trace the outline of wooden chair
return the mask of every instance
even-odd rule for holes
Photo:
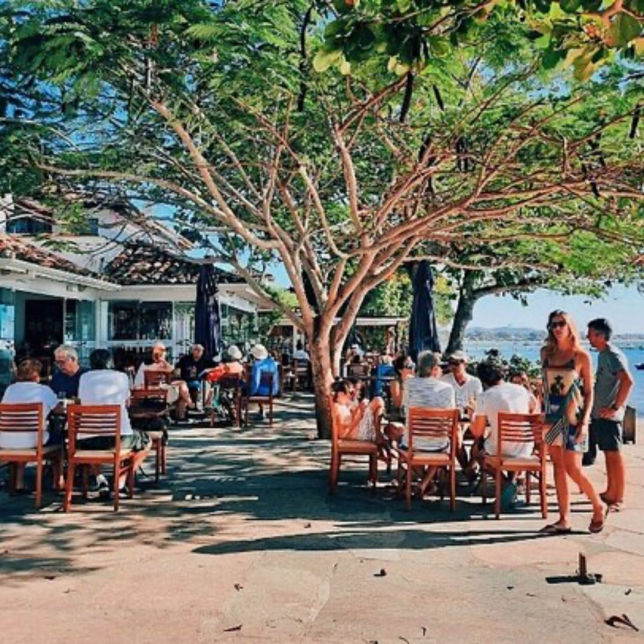
[[[241,426],[242,412],[242,391],[241,387],[242,379],[240,375],[229,374],[221,377],[217,383],[219,390],[219,396],[224,392],[228,392],[232,394],[233,404],[233,424],[239,427]],[[210,415],[210,425],[214,428],[215,416],[215,410],[213,409]]]
[[[129,415],[132,422],[162,419],[169,423],[167,399],[167,390],[158,388],[150,389],[132,389],[131,394],[131,404]],[[155,482],[158,483],[161,472],[164,476],[167,472],[167,451],[166,432],[161,429],[150,429],[143,426],[143,430],[150,437],[152,448],[155,453]]]
[[[370,369],[369,365],[365,363],[355,364],[352,363],[347,366],[347,377],[352,378],[365,378],[369,377],[370,373]]]
[[[244,425],[248,427],[248,409],[250,403],[268,404],[269,410],[269,426],[273,426],[273,411],[274,401],[273,388],[274,372],[262,371],[260,374],[260,387],[267,387],[269,392],[268,396],[256,395],[250,396],[248,393],[243,396],[242,404],[244,412]],[[250,389],[250,376],[247,381]]]
[[[292,367],[292,376],[293,382],[292,389],[294,393],[297,389],[299,385],[305,390],[310,389],[310,364],[308,360],[300,360],[294,359]]]
[[[144,370],[143,374],[144,376],[144,389],[158,388],[162,384],[170,384],[172,379],[172,374],[167,372],[152,370]]]
[[[548,512],[546,494],[546,467],[547,447],[543,438],[544,428],[542,414],[517,414],[505,412],[498,412],[498,424],[497,455],[485,455],[482,468],[482,501],[486,504],[486,470],[493,470],[495,477],[495,515],[499,520],[501,508],[502,477],[503,471],[520,472],[526,472],[526,503],[530,503],[531,474],[535,472],[539,481],[540,505],[543,518],[547,518]],[[535,448],[533,454],[527,457],[516,457],[503,455],[503,444],[510,441],[519,444],[529,444],[534,443]]]
[[[62,463],[62,445],[43,446],[45,420],[42,403],[26,403],[16,404],[0,403],[0,434],[13,434],[25,432],[31,432],[36,433],[36,446],[32,448],[20,449],[0,448],[0,462],[4,461],[10,464],[11,468],[10,481],[10,491],[15,492],[16,478],[15,465],[36,462],[36,492],[35,507],[40,508],[42,501],[42,488],[43,470],[45,461],[53,461],[54,467],[53,475],[54,481],[53,489],[58,489],[58,480]]]
[[[459,413],[457,409],[440,409],[417,407],[410,407],[408,414],[408,440],[407,449],[397,449],[399,465],[398,480],[400,489],[403,469],[405,474],[405,496],[407,509],[411,509],[411,491],[413,472],[414,468],[429,467],[446,468],[449,474],[450,482],[450,511],[455,511],[456,489],[456,454]],[[445,442],[449,444],[449,450],[445,452],[437,452],[425,451],[415,448],[414,442],[419,439],[430,440],[437,443]]]
[[[69,405],[68,410],[68,465],[65,494],[64,511],[70,511],[75,470],[77,466],[86,466],[108,464],[113,466],[114,487],[113,491],[115,512],[119,507],[119,477],[126,472],[129,497],[133,496],[134,477],[133,460],[134,450],[121,448],[121,405]],[[78,434],[83,434],[86,438],[101,436],[115,436],[115,448],[98,450],[78,448]],[[87,495],[87,468],[83,476],[83,495]]]
[[[375,493],[378,475],[378,466],[377,468],[379,450],[378,445],[374,442],[353,439],[341,438],[339,434],[339,428],[332,412],[332,432],[331,459],[329,477],[329,482],[330,492],[334,493],[337,487],[342,456],[345,455],[365,455],[369,457],[369,479],[372,484],[372,491]],[[331,409],[334,404],[332,396],[329,396],[329,404]]]

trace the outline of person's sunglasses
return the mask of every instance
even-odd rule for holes
[[[558,321],[555,321],[551,323],[550,324],[550,328],[553,329],[557,328],[564,327],[567,325],[566,321],[562,320]]]

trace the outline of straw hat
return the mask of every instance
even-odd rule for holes
[[[242,353],[239,348],[235,345],[232,345],[228,347],[226,352],[228,357],[234,360],[241,360],[243,356],[242,357]]]
[[[251,352],[252,356],[257,360],[265,360],[268,356],[268,352],[265,346],[261,344],[257,344],[251,348]]]

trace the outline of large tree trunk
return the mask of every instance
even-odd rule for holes
[[[317,336],[309,342],[315,402],[318,438],[331,438],[331,411],[329,401],[333,379],[329,338]]]
[[[482,296],[473,290],[475,280],[475,276],[467,271],[464,278],[460,293],[448,343],[445,353],[448,355],[454,351],[463,350],[466,329],[473,317],[473,309],[476,302]]]

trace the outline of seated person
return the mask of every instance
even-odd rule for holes
[[[348,380],[341,380],[333,384],[332,413],[339,438],[367,441],[383,444],[384,440],[380,430],[380,424],[385,402],[379,396],[370,401],[366,399],[357,402],[354,388]]]
[[[465,412],[473,408],[477,397],[482,393],[483,389],[480,379],[467,373],[466,369],[468,362],[468,356],[462,351],[455,351],[447,357],[449,372],[442,376],[441,380],[452,386],[455,392],[456,402],[456,406],[461,413]]]
[[[199,344],[194,344],[190,353],[182,357],[176,365],[181,380],[185,382],[189,390],[192,400],[196,401],[199,392],[201,388],[201,384],[204,373],[215,367],[215,363],[209,358],[205,356],[203,346]]]
[[[63,398],[74,399],[78,397],[78,389],[80,377],[86,371],[79,365],[78,354],[74,348],[64,345],[60,345],[54,352],[54,360],[57,368],[54,373],[49,384],[50,387],[56,395]]]
[[[527,414],[536,412],[536,402],[533,396],[522,386],[504,381],[504,366],[496,359],[482,361],[478,367],[478,374],[486,390],[477,399],[470,428],[474,437],[484,439],[478,443],[487,455],[497,455],[498,423],[498,415],[499,411]],[[517,457],[527,457],[531,455],[534,447],[531,443],[514,443],[505,441],[503,455]]]
[[[250,396],[268,396],[271,392],[266,384],[261,384],[261,376],[262,372],[266,372],[273,373],[272,390],[272,395],[275,396],[279,394],[279,370],[277,362],[269,355],[267,350],[262,344],[256,344],[251,350],[251,354],[254,359],[251,370],[250,379],[248,386]]]
[[[536,410],[541,410],[541,405],[537,397],[534,393],[531,381],[526,371],[514,371],[510,377],[510,382],[524,387],[529,393],[532,399],[534,399],[534,405]]]
[[[47,420],[50,413],[57,406],[59,401],[54,393],[48,386],[40,384],[40,375],[43,365],[37,360],[29,359],[21,362],[17,371],[17,382],[8,386],[3,395],[2,403],[16,404],[21,403],[41,403],[43,407],[43,414],[46,422],[43,437],[43,445],[49,445],[61,444],[62,437],[60,433],[47,431]],[[37,444],[37,434],[33,432],[24,432],[18,433],[0,432],[0,449],[33,449]],[[16,492],[24,491],[24,478],[25,464],[16,464]],[[62,483],[61,478],[58,483]]]
[[[407,449],[409,441],[409,425],[408,412],[411,407],[417,407],[439,409],[455,409],[455,393],[453,388],[448,384],[440,380],[442,372],[440,365],[441,361],[440,354],[427,351],[419,353],[417,361],[417,377],[409,377],[404,381],[403,392],[403,407],[406,421],[404,427],[399,423],[390,423],[385,430],[392,440],[397,440],[401,449]],[[420,437],[414,441],[414,450],[434,452],[441,452],[449,449],[449,442]],[[419,496],[423,496],[434,479],[438,468],[428,466],[425,470],[419,489]]]
[[[89,355],[90,369],[81,376],[79,386],[79,396],[81,404],[88,405],[111,405],[118,404],[121,408],[121,449],[131,449],[135,451],[134,464],[135,471],[147,454],[146,449],[151,441],[145,432],[132,428],[127,410],[130,394],[127,374],[113,370],[110,352],[104,349],[96,349]],[[77,442],[78,449],[89,450],[100,450],[113,449],[115,445],[115,436],[96,436],[79,433],[77,437]],[[100,474],[100,464],[94,468],[97,490],[103,495],[109,496],[110,487],[104,476]],[[125,494],[125,473],[119,481],[119,490]]]
[[[162,342],[157,342],[152,349],[152,363],[148,364],[142,363],[139,368],[135,377],[134,383],[135,387],[145,387],[145,371],[160,371],[171,375],[174,371],[174,367],[166,360],[167,351]],[[187,384],[184,380],[172,379],[170,385],[165,386],[168,390],[168,403],[171,404],[177,403],[176,408],[176,418],[184,418],[186,407],[191,408],[195,406],[190,394]]]
[[[504,381],[504,365],[493,357],[479,363],[477,371],[485,389],[477,400],[472,419],[470,430],[476,441],[472,449],[472,460],[466,472],[471,479],[477,463],[486,455],[496,455],[498,451],[498,415],[499,411],[525,414],[537,412],[537,400],[523,386]],[[509,441],[503,441],[503,455],[514,457],[529,457],[533,452],[534,444],[529,442],[513,443]],[[516,473],[510,473],[506,480],[510,484],[505,488],[509,491],[504,493],[504,500],[510,501],[516,492],[514,481]]]
[[[396,374],[393,364],[393,358],[389,355],[385,354],[380,356],[379,361],[375,369],[374,375],[376,379],[373,384],[372,389],[372,396],[382,396],[385,382],[382,378],[393,378]]]
[[[254,396],[267,397],[271,394],[276,397],[279,393],[280,381],[280,375],[278,363],[269,355],[267,350],[262,344],[257,344],[251,348],[250,352],[254,359],[251,369],[249,381],[245,387],[250,397]],[[272,388],[261,381],[262,373],[273,373]],[[264,417],[263,405],[258,402],[260,417]]]
[[[241,361],[243,357],[242,353],[236,345],[232,345],[225,351],[223,363],[210,370],[206,377],[208,382],[218,382],[222,377],[231,376],[238,376],[243,379],[244,371],[244,367]]]
[[[394,379],[390,385],[391,409],[390,418],[396,421],[404,422],[403,407],[403,391],[404,381],[409,377],[414,376],[414,370],[413,363],[409,362],[406,356],[402,355],[396,357],[393,363],[394,373]]]
[[[310,357],[308,353],[304,348],[302,341],[298,341],[296,345],[296,350],[293,355],[293,360],[304,361],[309,361]]]

